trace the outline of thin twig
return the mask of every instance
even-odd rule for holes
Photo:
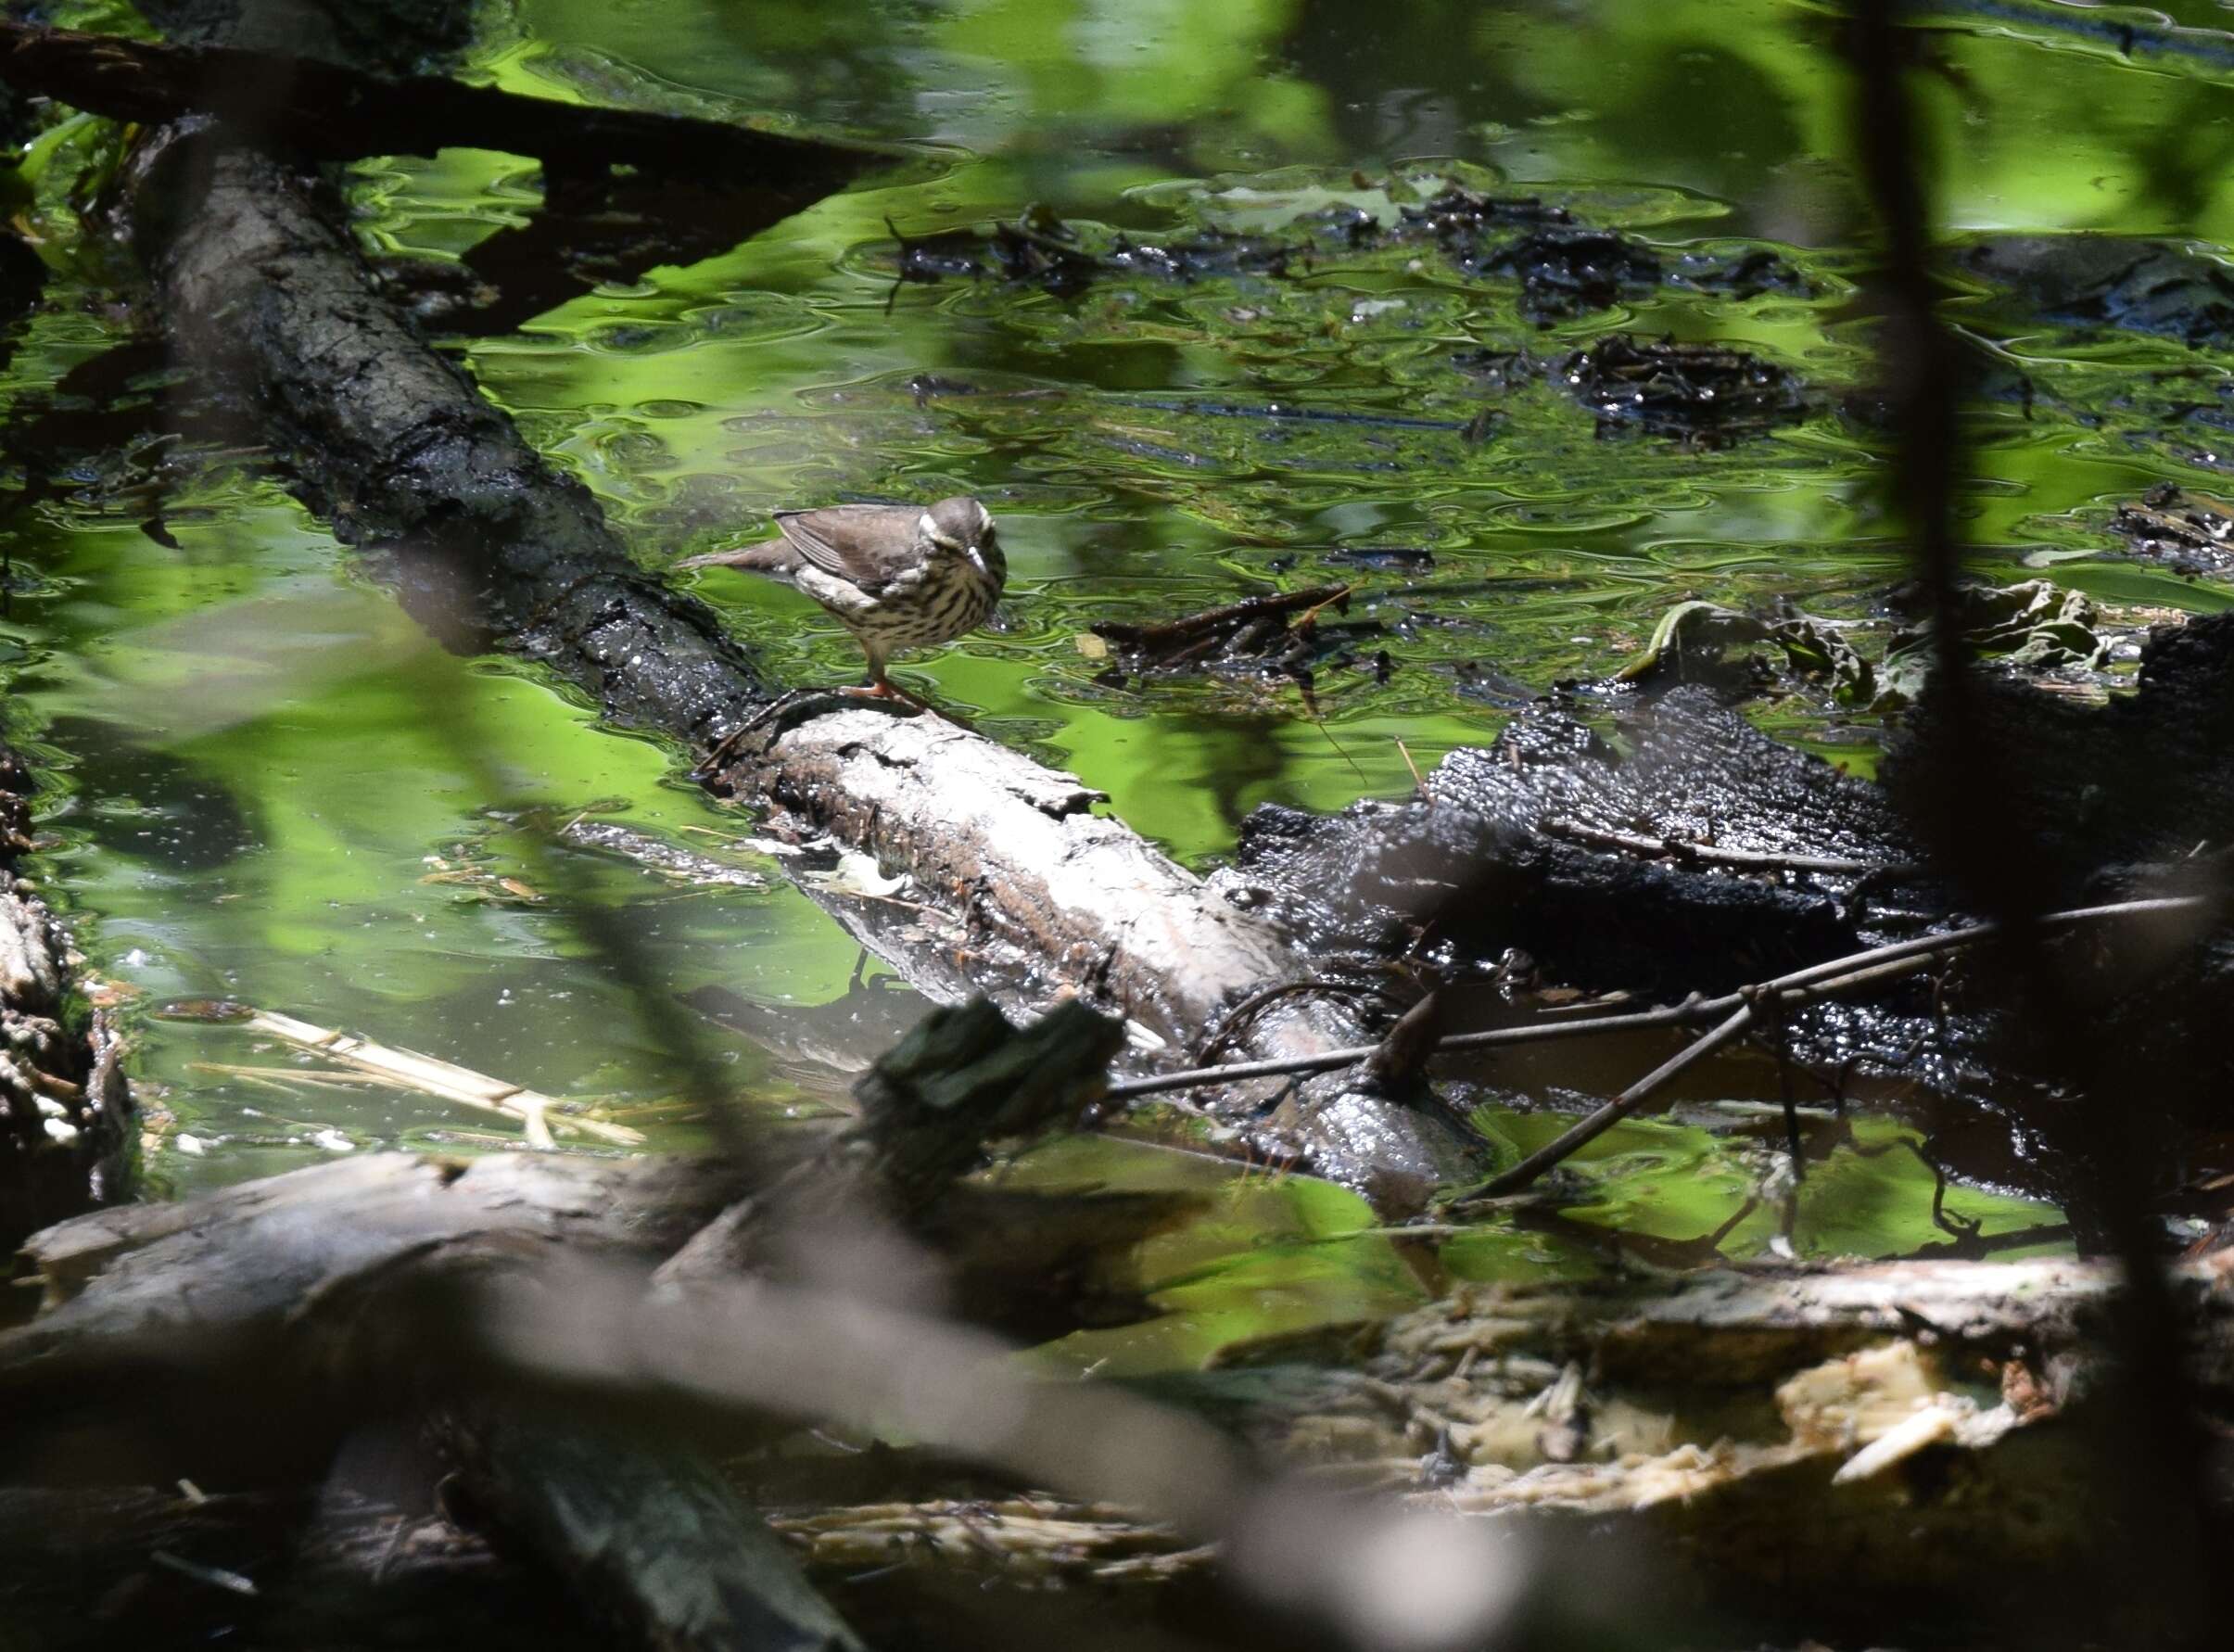
[[[1755,1011],[1751,1004],[1745,1004],[1617,1097],[1580,1121],[1546,1146],[1455,1201],[1453,1208],[1517,1192],[1630,1114],[1663,1085],[1703,1058],[1740,1036],[1754,1023]]]
[[[1364,998],[1382,995],[1385,989],[1376,984],[1337,982],[1313,978],[1279,984],[1254,993],[1229,1010],[1198,1050],[1197,1061],[1205,1063],[1241,1036],[1264,1010],[1285,998],[1316,993],[1333,997]]]
[[[1420,769],[1402,737],[1395,737],[1395,744],[1415,783],[1415,793],[1425,795],[1425,783]]]
[[[1914,870],[1909,867],[1833,857],[1756,850],[1619,832],[1565,819],[1544,820],[1541,831],[1586,845],[1617,848],[1655,858],[1669,858],[1763,870],[1816,872],[1838,875],[1887,874]]]

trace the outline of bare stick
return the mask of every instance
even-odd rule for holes
[[[1326,606],[1345,601],[1352,592],[1352,585],[1340,584],[1288,592],[1262,594],[1167,621],[1142,625],[1099,620],[1088,628],[1095,635],[1124,646],[1146,647],[1166,645],[1249,620],[1305,610],[1304,618],[1310,618]]]
[[[1724,1020],[1542,1149],[1453,1203],[1460,1207],[1519,1190],[1630,1114],[1665,1083],[1745,1032],[1756,1017],[1750,1004],[1741,1006]]]
[[[531,1146],[552,1147],[551,1130],[574,1131],[615,1146],[636,1146],[644,1141],[641,1133],[628,1127],[563,1113],[557,1099],[427,1056],[386,1046],[273,1012],[260,1010],[242,1023],[244,1028],[351,1065],[385,1081],[469,1106],[509,1114],[521,1120]]]

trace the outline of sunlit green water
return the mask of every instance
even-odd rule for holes
[[[1590,416],[1542,385],[1494,392],[1451,362],[1481,349],[1552,356],[1612,330],[1735,343],[1834,393],[1861,380],[1868,344],[1847,307],[1863,210],[1847,166],[1842,82],[1824,9],[1777,1],[1406,7],[1402,20],[1350,0],[774,6],[719,0],[527,0],[478,72],[516,91],[756,117],[935,146],[917,177],[833,199],[723,256],[586,297],[463,355],[486,388],[595,489],[649,565],[763,532],[777,507],[975,491],[1001,515],[1013,572],[1006,628],[903,668],[909,680],[1109,793],[1123,817],[1195,862],[1216,858],[1261,801],[1328,807],[1410,788],[1408,764],[1491,734],[1512,694],[1611,669],[1675,600],[1795,598],[1816,612],[1859,615],[1901,566],[1867,482],[1871,437],[1834,410],[1721,451],[1596,434]],[[622,860],[560,849],[555,865],[490,808],[584,812],[700,847],[750,830],[684,781],[677,752],[597,729],[578,705],[509,668],[436,657],[314,522],[251,465],[183,467],[162,545],[99,479],[12,521],[15,585],[0,630],[11,734],[50,763],[48,875],[104,973],[145,1002],[220,996],[284,1010],[608,1107],[668,1146],[696,1140],[620,991],[564,921],[559,887],[617,907],[670,991],[722,986],[766,1005],[830,1006],[812,1041],[839,1044],[857,1007],[892,1008],[837,927],[749,850],[722,850],[761,884],[680,890]],[[894,290],[886,218],[913,233],[1017,215],[1028,202],[1150,235],[1206,223],[1257,231],[1339,198],[1373,207],[1443,177],[1544,196],[1673,253],[1737,236],[1780,248],[1818,292],[1735,301],[1669,289],[1545,330],[1519,316],[1511,284],[1468,278],[1431,253],[1328,259],[1291,278],[1109,284],[1070,299],[954,283]],[[2100,10],[1948,7],[1934,31],[1942,216],[1956,231],[2101,229],[2234,241],[2225,68],[2049,28]],[[1418,1289],[1340,1195],[1155,1155],[1064,1150],[1068,1175],[1225,1185],[1229,1214],[1153,1253],[1177,1317],[1119,1338],[1133,1363],[1188,1357],[1238,1329],[1349,1313]],[[308,1087],[236,1028],[140,1018],[136,1073],[168,1133],[150,1167],[166,1186],[200,1187],[378,1144],[511,1140],[504,1125],[408,1092]],[[2055,555],[2055,576],[2125,605],[2210,609],[2225,593],[2094,554],[2106,509],[2164,477],[2213,489],[2216,460],[2151,435],[1998,403],[1979,413],[1966,527],[1989,568]],[[1148,618],[1334,576],[1354,579],[1396,672],[1323,672],[1314,718],[1288,685],[1105,687],[1079,639],[1095,618]],[[531,162],[457,150],[357,169],[365,233],[385,249],[452,257],[538,200]],[[1605,1146],[1622,1176],[1578,1217],[1678,1239],[1713,1230],[1742,1203],[1749,1172],[1695,1128],[1644,1125]],[[43,188],[57,283],[19,335],[5,382],[20,396],[113,342],[121,322],[88,308],[104,266],[57,213],[69,152]],[[2222,362],[2170,343],[2010,324],[1975,303],[1963,313],[2025,370],[2082,402],[2139,369],[2224,375]],[[1897,1251],[1927,1241],[1915,1172],[1901,1154],[1810,1194],[1802,1248]],[[792,594],[717,571],[696,580],[783,678],[843,680],[859,665],[833,627]],[[804,1048],[707,1028],[741,1092],[803,1106],[843,1092],[844,1075]],[[1450,1247],[1453,1268],[1491,1275],[1593,1265],[1572,1240],[1497,1228]],[[1363,572],[1326,561],[1336,551],[1390,545],[1432,553],[1429,569]],[[1969,1194],[1993,1228],[2039,1214]],[[1768,1242],[1766,1217],[1734,1230],[1733,1253]],[[1872,731],[1802,727],[1834,751]],[[1457,429],[1491,407],[1504,413],[1478,441]],[[2208,28],[2222,12],[2195,0],[2177,20]],[[1367,422],[1295,422],[1274,404]],[[971,392],[919,395],[925,374]]]

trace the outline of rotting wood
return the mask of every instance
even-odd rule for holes
[[[2123,1392],[2107,1376],[2120,1270],[2104,1264],[2046,1260],[1738,1269],[1586,1287],[1474,1288],[1367,1329],[1343,1349],[1357,1364],[1291,1423],[1286,1449],[1348,1460],[1365,1482],[1412,1486],[1416,1502],[1479,1514],[1624,1521],[1679,1557],[1694,1589],[1733,1601],[1759,1590],[1864,1638],[1891,1635],[1900,1621],[1996,1603],[2015,1611],[2091,1587],[2105,1406]],[[2181,1311],[2192,1393],[2222,1421],[2234,1417],[2234,1264],[2224,1255],[2163,1271]],[[2145,1623],[2151,1605],[2136,1600],[2090,1620],[2108,1644],[2120,1641],[2110,1622]],[[1573,1428],[1552,1427],[1564,1405]]]
[[[2094,1348],[2114,1277],[2100,1268],[1865,1269],[1848,1290],[1835,1272],[1775,1279],[1750,1294],[1745,1274],[1713,1274],[1671,1315],[1662,1279],[1611,1291],[1471,1292],[1391,1322],[1362,1371],[1299,1372],[1237,1372],[1225,1396],[1288,1421],[1288,1460],[1349,1461],[1334,1487],[1416,1485],[1421,1587],[1454,1582],[1448,1564],[1496,1585],[1502,1569],[1457,1514],[1522,1516],[1488,1539],[1530,1543],[1531,1579],[1596,1574],[1623,1528],[1672,1546],[1686,1559],[1684,1589],[1655,1605],[1721,1613],[1785,1608],[1838,1615],[1865,1645],[1934,1602],[1952,1608],[1983,1566],[2010,1592],[2082,1586],[2100,1396],[2065,1356]],[[1199,1540],[1238,1529],[1258,1540],[1226,1555],[1227,1577],[1245,1585],[1266,1579],[1262,1512],[1328,1565],[1389,1539],[1386,1504],[1326,1502],[1326,1478],[1262,1482],[1181,1417],[1090,1386],[997,1370],[989,1347],[917,1315],[779,1288],[705,1284],[675,1300],[645,1295],[638,1279],[578,1270],[544,1282],[491,1280],[469,1298],[509,1381],[544,1381],[618,1405],[673,1397],[711,1426],[726,1410],[768,1411],[884,1426],[1060,1495],[1127,1502]],[[2223,1360],[2234,1326],[2224,1269],[2181,1272],[2204,1358]],[[1974,1328],[1961,1317],[1966,1286],[1994,1292]],[[2017,1350],[1995,1338],[2028,1322],[2038,1344]],[[1296,1552],[1276,1572],[1294,1585]]]
[[[1656,1588],[1655,1607],[1667,1613],[1786,1610],[1867,1645],[1948,1605],[2086,1586],[2093,1427],[2114,1267],[2054,1260],[1999,1264],[1894,1263],[1796,1269],[1713,1269],[1683,1279],[1475,1288],[1370,1326],[1335,1327],[1229,1350],[1218,1368],[1169,1391],[1216,1405],[1277,1457],[1337,1485],[1393,1494],[1425,1510],[1561,1524],[1662,1549],[1686,1563]],[[1146,1582],[1200,1571],[1220,1557],[1137,1512],[1035,1498],[997,1505],[940,1501],[783,1509],[773,1522],[817,1569],[903,1564],[1027,1582],[1048,1576]],[[2234,1264],[2223,1255],[2168,1272],[2190,1325],[2189,1365],[2215,1416],[2234,1417]]]
[[[791,1557],[701,1455],[705,1442],[666,1437],[646,1407],[617,1414],[527,1404],[529,1385],[480,1383],[458,1291],[492,1277],[535,1281],[555,1261],[620,1260],[641,1270],[666,1257],[663,1295],[745,1265],[807,1274],[882,1216],[920,1239],[974,1233],[983,1215],[1006,1214],[998,1239],[1045,1245],[1038,1261],[1086,1288],[1112,1253],[1126,1253],[1193,1201],[1086,1196],[1081,1221],[1060,1219],[1071,1196],[956,1188],[989,1140],[1062,1124],[1097,1100],[1118,1026],[1075,1003],[1020,1035],[984,1003],[935,1014],[861,1083],[861,1119],[768,1135],[747,1173],[723,1164],[514,1154],[463,1163],[375,1154],[224,1190],[184,1204],[121,1210],[49,1229],[28,1246],[52,1304],[42,1319],[0,1341],[0,1383],[18,1402],[0,1416],[40,1416],[32,1472],[102,1419],[86,1412],[139,1373],[167,1372],[135,1413],[176,1407],[200,1426],[167,1430],[147,1476],[242,1477],[263,1451],[294,1474],[323,1459],[339,1430],[425,1416],[470,1503],[512,1540],[559,1566],[583,1598],[638,1643],[677,1648],[857,1648],[859,1641],[796,1574]],[[1025,1256],[990,1256],[992,1281],[959,1295],[998,1301]],[[886,1285],[906,1245],[880,1250]],[[966,1274],[971,1251],[958,1244],[951,1265]],[[812,1246],[791,1243],[793,1226],[812,1228]]]
[[[0,745],[0,1252],[29,1233],[125,1192],[131,1098],[121,1068],[121,1042],[105,1009],[73,1004],[82,985],[68,935],[19,870],[19,857],[29,849],[31,777],[13,754]]]
[[[994,1574],[1015,1582],[1080,1579],[1108,1582],[1160,1581],[1214,1559],[1215,1549],[1188,1545],[1169,1526],[1143,1521],[1131,1510],[1105,1505],[1081,1505],[1043,1498],[1016,1498],[998,1501],[942,1499],[918,1504],[897,1502],[796,1511],[771,1516],[770,1526],[797,1548],[810,1568],[844,1571],[892,1565]]]
[[[1078,1196],[958,1187],[993,1141],[1069,1125],[1099,1099],[1120,1026],[1074,1001],[1020,1034],[988,1002],[933,1013],[858,1084],[859,1117],[761,1131],[734,1163],[504,1155],[463,1162],[374,1154],[223,1190],[184,1204],[121,1209],[49,1228],[25,1247],[49,1303],[42,1318],[0,1341],[0,1417],[39,1417],[26,1446],[32,1478],[55,1469],[109,1426],[102,1405],[133,1392],[133,1416],[193,1416],[195,1428],[153,1426],[136,1470],[154,1480],[192,1474],[221,1482],[312,1474],[344,1430],[425,1420],[475,1506],[505,1534],[560,1569],[586,1602],[641,1643],[672,1648],[854,1648],[860,1644],[704,1457],[705,1441],[674,1438],[645,1407],[602,1417],[593,1408],[527,1405],[531,1383],[486,1384],[463,1293],[493,1277],[534,1283],[552,1266],[616,1262],[665,1294],[730,1279],[738,1268],[809,1277],[851,1245],[873,1247],[883,1287],[997,1304],[1009,1323],[1036,1312],[1043,1336],[1071,1328],[1047,1284],[1067,1283],[1098,1316],[1121,1294],[1117,1260],[1197,1203],[1175,1196]],[[1050,1276],[1025,1307],[1006,1300],[1020,1270]],[[947,1239],[949,1276],[912,1247]]]
[[[2045,1261],[1710,1271],[1694,1276],[1501,1289],[1476,1286],[1394,1318],[1235,1349],[1219,1370],[1164,1388],[1165,1399],[1196,1397],[1327,1484],[1408,1495],[1425,1510],[1619,1525],[1688,1557],[1681,1609],[1726,1609],[1758,1589],[1881,1632],[1918,1602],[1986,1564],[2012,1589],[2039,1586],[2086,1541],[2084,1509],[2101,1331],[2117,1272],[2098,1264]],[[718,1180],[689,1185],[689,1213],[647,1225],[643,1201],[677,1166],[511,1155],[457,1168],[388,1158],[339,1163],[180,1206],[113,1213],[68,1225],[37,1247],[52,1275],[74,1268],[81,1294],[27,1331],[0,1341],[0,1384],[43,1376],[73,1392],[134,1342],[169,1390],[210,1358],[238,1381],[245,1359],[305,1404],[299,1367],[243,1344],[226,1315],[243,1313],[315,1333],[316,1370],[374,1372],[394,1358],[395,1270],[464,1265],[518,1321],[501,1383],[522,1395],[554,1349],[561,1393],[568,1367],[629,1417],[629,1392],[683,1402],[678,1427],[709,1426],[766,1360],[781,1366],[777,1409],[812,1416],[831,1363],[873,1366],[903,1344],[850,1362],[815,1339],[869,1334],[879,1311],[708,1279],[643,1297],[644,1275],[540,1272],[571,1252],[658,1254],[723,1198]],[[2234,1254],[2175,1268],[2199,1396],[2221,1414],[2234,1406]],[[1146,1578],[1199,1567],[1170,1536],[1092,1521],[1035,1533],[1014,1558],[1022,1575],[1127,1560]],[[843,1510],[790,1529],[828,1532],[822,1557],[844,1565],[906,1529],[967,1535],[947,1511],[884,1508],[852,1541]],[[1042,1457],[995,1457],[995,1466],[1088,1496],[1052,1410],[1028,1434]],[[839,1416],[894,1403],[906,1383],[870,1370],[865,1391],[829,1395]],[[148,1241],[85,1281],[92,1245],[52,1242],[88,1233],[111,1245],[125,1227]],[[954,1334],[912,1317],[889,1328],[920,1352]],[[427,1243],[453,1193],[473,1211]],[[282,1271],[274,1277],[244,1226],[260,1227]],[[996,1542],[975,1562],[1004,1571]],[[1029,1405],[1068,1405],[1033,1387]],[[438,1324],[487,1324],[480,1310]]]

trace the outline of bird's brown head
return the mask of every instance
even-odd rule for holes
[[[970,496],[956,496],[939,501],[924,512],[919,527],[930,543],[951,552],[959,552],[985,576],[997,583],[1005,577],[1005,561],[999,550],[993,517],[980,502]]]

